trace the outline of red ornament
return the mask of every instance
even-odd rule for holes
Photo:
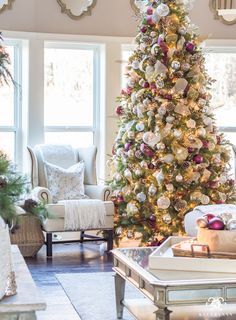
[[[217,217],[213,214],[206,214],[204,215],[203,216],[204,218],[205,216],[208,222],[214,218]]]
[[[203,162],[203,158],[202,155],[198,154],[193,157],[193,161],[197,164],[201,164]]]
[[[124,112],[122,106],[118,106],[116,109],[116,114],[119,116],[123,114]]]

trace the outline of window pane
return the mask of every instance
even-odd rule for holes
[[[14,124],[14,89],[13,85],[9,84],[11,85],[4,85],[0,87],[0,126],[13,126]],[[6,49],[10,57],[11,63],[9,67],[9,69],[13,75],[14,65],[14,47],[9,45]]]
[[[13,161],[15,160],[14,153],[15,138],[15,134],[12,132],[0,132],[0,150],[5,153],[6,153],[9,159]]]
[[[45,132],[45,143],[56,143],[69,144],[73,146],[74,147],[88,147],[93,145],[93,133],[91,132]]]
[[[216,117],[218,126],[236,126],[235,117],[234,117],[236,105],[236,85],[235,87],[236,79],[236,53],[208,53],[206,56],[206,66],[211,77],[217,81],[212,85],[213,93],[213,98],[211,103],[215,110]]]
[[[45,103],[45,126],[93,126],[93,62],[94,54],[93,50],[46,48],[45,51]]]

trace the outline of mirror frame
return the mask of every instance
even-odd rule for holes
[[[72,19],[77,20],[83,16],[87,15],[91,15],[91,12],[93,8],[96,4],[97,0],[93,0],[93,3],[87,7],[88,8],[79,15],[76,15],[72,13],[71,9],[67,8],[67,7],[63,0],[57,0],[57,1],[61,8],[61,12],[66,14]]]
[[[230,21],[229,21],[225,19],[224,18],[224,17],[219,15],[218,12],[217,5],[216,1],[218,0],[209,0],[209,6],[211,11],[212,11],[214,15],[214,19],[219,20],[220,20],[223,24],[230,25],[236,24],[236,17],[234,20]]]
[[[4,4],[2,8],[0,8],[0,13],[6,9],[11,9],[12,7],[12,2],[13,4],[14,0],[8,0],[8,4]]]

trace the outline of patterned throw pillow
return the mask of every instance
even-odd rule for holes
[[[62,168],[56,165],[46,162],[44,162],[47,181],[47,186],[51,193],[53,202],[55,203],[61,200],[82,199],[87,198],[84,193],[84,162],[82,161],[72,166],[67,169]]]

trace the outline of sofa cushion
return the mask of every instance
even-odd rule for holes
[[[67,169],[58,166],[44,161],[45,170],[46,174],[47,187],[50,191],[52,196],[52,201],[55,203],[61,200],[82,199],[86,197],[84,194],[84,161],[75,164]]]

